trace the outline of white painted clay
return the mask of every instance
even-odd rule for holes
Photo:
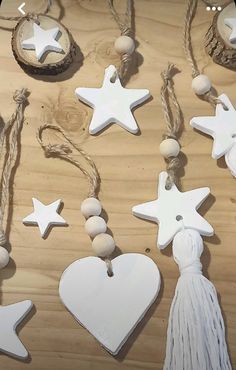
[[[28,357],[28,353],[26,349],[18,337],[16,333],[16,328],[33,307],[33,303],[29,300],[25,300],[17,303],[5,306],[0,306],[0,351],[5,353],[11,356],[16,357],[21,359],[25,359]]]
[[[103,84],[101,88],[77,88],[75,91],[76,96],[81,100],[93,108],[94,108],[94,113],[89,128],[90,134],[95,134],[103,129],[110,124],[115,122],[123,128],[132,133],[137,133],[139,129],[131,111],[131,109],[145,101],[150,95],[149,91],[146,89],[127,89],[122,87],[119,78],[116,78],[115,82],[111,82],[111,78],[117,70],[112,64],[105,70],[105,74]]]
[[[236,18],[225,18],[224,21],[225,25],[226,25],[232,29],[232,31],[229,38],[229,41],[232,43],[236,42]]]
[[[165,248],[172,240],[178,231],[179,231],[183,228],[189,228],[198,231],[201,235],[205,235],[209,236],[213,235],[214,231],[212,227],[202,216],[198,214],[197,210],[209,194],[210,190],[208,187],[200,188],[185,192],[180,192],[174,184],[169,191],[165,187],[168,174],[164,171],[159,174],[158,199],[135,206],[132,209],[133,214],[138,217],[155,222],[159,224],[159,229],[157,243],[160,249]]]
[[[38,225],[40,231],[41,237],[45,237],[50,227],[54,225],[64,225],[68,224],[66,222],[57,212],[59,208],[61,203],[60,199],[48,205],[45,205],[35,198],[32,198],[34,208],[34,212],[29,215],[23,219],[23,223],[27,225]]]
[[[117,354],[121,348],[154,301],[158,294],[160,286],[160,273],[155,263],[148,256],[132,253],[119,256],[112,260],[112,266],[114,275],[110,278],[107,274],[107,267],[104,261],[97,257],[91,257],[83,258],[72,263],[64,272],[61,278],[59,286],[59,293],[62,301],[78,322],[82,325],[113,355]]]
[[[58,27],[53,28],[48,30],[43,30],[40,26],[35,23],[33,23],[33,29],[34,35],[30,38],[26,40],[22,41],[21,45],[23,49],[34,50],[38,61],[42,58],[45,53],[49,51],[58,52],[62,52],[63,50],[61,46],[56,40],[56,38],[59,32],[60,31]]]
[[[229,151],[232,146],[233,146],[236,134],[236,112],[234,108],[227,95],[223,94],[219,96],[219,100],[223,101],[228,108],[228,110],[224,110],[222,104],[217,104],[216,109],[216,115],[214,116],[193,117],[190,122],[191,126],[213,137],[214,141],[212,153],[212,157],[215,159],[219,158]]]
[[[230,170],[232,175],[235,177],[236,177],[236,141],[235,141],[233,146],[230,149],[225,155],[225,160],[227,165]]]

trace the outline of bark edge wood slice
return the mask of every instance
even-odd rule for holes
[[[73,61],[76,48],[73,38],[68,29],[57,20],[52,17],[47,15],[39,14],[38,17],[41,27],[47,29],[55,27],[59,27],[61,33],[58,41],[61,45],[64,51],[63,53],[50,52],[46,52],[41,61],[38,61],[35,55],[35,50],[29,50],[21,48],[21,41],[33,36],[33,29],[32,25],[34,21],[26,16],[19,21],[13,31],[11,43],[14,56],[17,62],[26,73],[44,75],[56,75],[66,70]]]
[[[206,34],[205,39],[205,48],[208,54],[212,57],[213,61],[221,65],[231,69],[236,69],[236,43],[230,43],[229,36],[232,30],[224,24],[224,18],[236,18],[236,9],[235,4],[231,2],[231,3],[225,6],[224,7],[221,12],[217,12],[214,17],[211,25]]]

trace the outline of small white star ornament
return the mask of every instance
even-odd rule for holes
[[[164,249],[173,239],[176,234],[184,228],[189,229],[193,229],[197,231],[202,235],[209,236],[213,235],[214,231],[212,227],[197,211],[198,209],[210,193],[210,189],[208,187],[200,188],[185,192],[180,192],[174,184],[168,191],[166,188],[166,181],[168,174],[164,171],[159,174],[158,199],[135,206],[132,209],[133,214],[138,217],[155,222],[159,224],[159,228],[157,241],[157,245],[160,249]]]
[[[212,155],[213,159],[217,159],[225,155],[225,159],[228,166],[233,176],[236,176],[236,115],[236,111],[229,98],[224,93],[218,97],[226,106],[229,110],[225,110],[221,104],[217,104],[216,108],[216,112],[215,116],[193,117],[190,122],[191,126],[211,136],[214,140]]]
[[[116,70],[115,66],[111,65],[105,70],[105,74],[103,84],[101,88],[77,88],[75,91],[76,96],[82,101],[92,107],[94,110],[92,119],[90,123],[89,130],[90,134],[95,134],[97,133],[112,123],[116,123],[123,128],[134,134],[139,131],[137,124],[131,110],[136,106],[140,104],[149,98],[150,94],[147,89],[127,89],[122,87],[118,75],[114,83],[110,81]]]
[[[229,41],[232,43],[235,43],[236,41],[236,18],[225,18],[224,21],[225,25],[226,25],[232,29],[232,31],[229,37]]]
[[[26,349],[18,337],[16,333],[16,329],[17,327],[33,307],[33,303],[29,300],[25,300],[17,303],[5,306],[0,306],[0,351],[5,353],[8,355],[21,359],[25,359],[28,357],[28,353]]]
[[[25,49],[31,50],[35,50],[36,57],[38,61],[40,61],[46,52],[61,52],[64,50],[56,39],[59,33],[60,32],[59,27],[56,27],[51,29],[45,30],[35,23],[33,23],[33,31],[34,35],[30,38],[22,41],[21,44],[22,48]]]
[[[61,204],[61,200],[60,199],[48,205],[45,205],[41,202],[35,198],[32,198],[34,208],[34,212],[29,215],[23,219],[23,223],[27,225],[38,225],[40,232],[41,236],[44,238],[46,235],[48,231],[51,226],[63,225],[67,225],[66,221],[58,214],[58,210],[59,210]]]

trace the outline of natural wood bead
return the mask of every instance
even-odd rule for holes
[[[92,247],[97,256],[102,257],[106,257],[111,255],[115,248],[115,242],[113,238],[113,237],[108,234],[104,233],[97,235],[92,242]]]
[[[180,146],[178,142],[175,139],[169,138],[162,141],[159,148],[160,150],[161,155],[166,158],[173,157],[177,157],[180,151]]]
[[[118,54],[129,54],[129,55],[133,53],[135,48],[135,44],[133,39],[131,37],[127,36],[124,35],[117,38],[114,45],[115,49]]]
[[[201,74],[197,76],[192,80],[192,88],[197,95],[203,95],[211,90],[211,82],[207,76],[203,74]]]
[[[100,201],[98,199],[91,197],[89,198],[87,198],[82,202],[81,207],[81,211],[85,218],[87,218],[91,216],[99,216],[101,212],[102,208]]]
[[[0,246],[0,269],[2,269],[8,264],[10,256],[9,258],[9,255],[8,251],[4,248]]]
[[[97,216],[93,216],[88,219],[85,224],[85,229],[88,235],[92,238],[93,238],[97,235],[103,233],[105,233],[107,229],[107,225],[105,221],[102,217]]]

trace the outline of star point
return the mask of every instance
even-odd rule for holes
[[[122,86],[118,77],[116,78],[115,82],[111,82],[111,79],[114,73],[116,73],[116,68],[111,64],[105,71],[104,80],[101,88],[76,88],[75,95],[82,101],[94,109],[92,120],[91,119],[89,130],[90,134],[95,134],[105,128],[112,123],[116,123],[123,128],[134,134],[138,132],[139,130],[138,126],[131,111],[131,109],[145,101],[151,95],[147,89],[127,89]]]
[[[232,104],[227,95],[223,94],[219,96],[220,100],[227,106],[228,110],[225,110],[222,104],[217,104],[216,108],[216,112],[215,116],[211,116],[193,117],[190,122],[191,126],[211,136],[214,140],[212,155],[213,159],[218,159],[228,152],[234,144],[235,140],[236,130],[236,112]]]
[[[51,29],[45,30],[41,28],[38,24],[34,23],[33,24],[33,31],[34,35],[30,38],[22,41],[21,45],[23,49],[31,50],[35,50],[36,57],[39,62],[41,59],[47,51],[60,52],[64,50],[56,39],[60,31],[58,26]]]
[[[0,351],[12,356],[22,359],[26,359],[28,356],[28,352],[18,337],[16,333],[16,329],[18,325],[25,317],[33,307],[33,303],[29,300],[25,300],[17,303],[5,306],[0,306]]]
[[[45,205],[37,199],[36,198],[32,198],[34,210],[34,212],[27,216],[23,219],[23,223],[27,225],[38,225],[40,232],[41,236],[44,238],[46,235],[48,231],[51,226],[62,225],[67,225],[66,221],[57,213],[59,208],[61,204],[61,200],[59,199],[52,203],[48,205]]]
[[[203,217],[198,214],[197,210],[201,205],[210,193],[210,189],[208,187],[200,188],[185,192],[180,192],[174,184],[168,191],[165,187],[168,174],[164,171],[159,174],[158,199],[134,206],[132,209],[133,214],[138,217],[155,222],[159,224],[159,229],[157,243],[160,249],[164,249],[172,240],[178,231],[179,232],[183,227],[197,230],[200,234],[209,236],[213,235],[214,231],[212,227]]]

